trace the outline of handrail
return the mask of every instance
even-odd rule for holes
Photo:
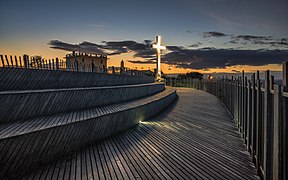
[[[241,77],[234,79],[223,78],[210,81],[210,80],[181,79],[179,80],[175,79],[170,82],[170,85],[175,86],[190,87],[206,91],[218,97],[225,105],[231,113],[246,145],[247,149],[250,153],[255,164],[257,171],[261,178],[266,179],[288,179],[288,173],[287,169],[288,165],[288,151],[287,146],[288,120],[288,61],[283,63],[283,76],[282,85],[278,85],[274,84],[274,77],[269,75],[269,71],[266,70],[264,86],[261,88],[261,82],[259,78],[259,71],[251,76],[250,80],[246,77],[243,70]]]

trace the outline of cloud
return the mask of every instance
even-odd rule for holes
[[[243,44],[245,45],[249,43],[257,45],[264,45],[276,48],[288,48],[288,38],[284,38],[276,39],[271,36],[264,36],[246,35],[238,35],[236,36],[232,36],[230,41],[229,42],[229,43],[234,44]]]
[[[166,46],[166,49],[170,51],[178,52],[183,50],[185,48],[181,46]]]
[[[228,35],[221,32],[211,31],[213,32],[203,32],[203,36],[204,38],[215,37],[223,37],[228,36]]]
[[[74,51],[79,50],[80,45],[79,47],[79,45],[75,45],[67,43],[62,42],[58,40],[52,40],[47,44],[50,45],[50,48],[57,49],[59,49],[67,51]]]
[[[232,41],[229,41],[229,43],[234,44],[238,44],[238,41],[234,40],[230,40]],[[226,44],[225,42],[224,44]]]
[[[127,49],[134,50],[141,50],[146,48],[146,45],[142,44],[143,43],[138,43],[134,41],[107,41],[109,42],[105,42],[104,48],[111,49],[115,49],[119,50],[124,49],[129,50]]]
[[[198,47],[203,44],[199,42],[196,43],[188,46],[191,47]]]
[[[242,71],[236,70],[233,69],[232,72],[239,73]]]
[[[271,64],[279,64],[286,60],[288,56],[288,51],[282,50],[247,50],[227,49],[223,49],[204,48],[200,49],[184,49],[181,51],[168,53],[162,57],[163,61],[167,64],[174,65],[178,67],[184,68],[201,69],[220,68],[224,68],[228,66],[243,65],[252,65],[257,66]]]
[[[272,37],[270,36],[262,36],[248,35],[237,35],[239,36],[233,37],[233,39],[238,40],[244,40],[248,41],[257,40],[271,40]]]
[[[51,48],[56,49],[58,49],[68,51],[79,51],[86,53],[102,54],[113,55],[117,55],[131,51],[135,52],[135,57],[139,57],[146,56],[145,58],[152,58],[152,51],[155,55],[155,53],[151,47],[152,41],[150,40],[144,40],[144,42],[143,43],[139,43],[131,40],[123,41],[104,41],[100,44],[93,43],[85,41],[79,44],[73,44],[65,43],[61,41],[57,40],[51,40],[48,44]]]
[[[47,44],[50,45],[50,48],[63,50],[68,51],[80,51],[84,53],[90,53],[101,54],[105,55],[106,54],[101,48],[103,47],[100,45],[88,42],[85,42],[85,41],[79,44],[73,44],[65,43],[61,41],[57,40],[52,40]]]
[[[238,44],[245,45],[250,44],[259,45],[263,45],[267,47],[274,48],[284,48],[284,49],[288,48],[288,38],[283,37],[279,39],[278,37],[278,39],[271,36],[261,36],[245,34],[243,35],[229,35],[222,32],[211,31],[209,32],[203,32],[203,36],[204,38],[219,37],[228,37],[231,39],[227,42],[222,43],[225,45],[228,44]],[[189,47],[197,47],[197,44],[194,44]]]
[[[128,60],[128,62],[136,64],[154,64],[157,62],[154,60],[148,60],[144,61],[140,60]]]
[[[186,48],[182,46],[167,46],[167,51],[164,51],[162,57],[162,62],[171,65],[182,68],[202,69],[221,68],[226,68],[227,66],[244,65],[252,65],[257,66],[271,64],[279,64],[288,58],[288,50],[278,49],[271,50],[265,49],[252,50],[234,49],[218,49],[220,48],[207,47],[195,49]],[[64,50],[67,51],[79,51],[79,47],[82,52],[89,53],[94,53],[107,54],[111,56],[114,55],[130,52],[134,53],[134,59],[141,58],[145,60],[129,60],[129,62],[136,64],[148,64],[155,63],[156,57],[155,50],[151,48],[152,40],[146,40],[141,43],[132,40],[122,41],[104,41],[100,43],[83,42],[79,44],[71,44],[59,41],[60,40],[53,40],[49,42],[51,48]],[[287,38],[282,38],[277,41],[277,43],[287,44]],[[245,37],[245,39],[267,39],[267,37],[262,37]],[[265,43],[273,43],[270,40]],[[237,44],[237,40],[234,40]],[[198,42],[197,44],[202,44]]]

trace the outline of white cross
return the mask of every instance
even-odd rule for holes
[[[161,79],[161,70],[160,66],[161,62],[161,50],[165,50],[166,48],[165,46],[161,46],[161,36],[156,36],[156,44],[154,44],[151,46],[157,50],[157,65],[156,78],[157,80]]]

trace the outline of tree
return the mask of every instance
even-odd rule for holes
[[[203,74],[198,72],[190,72],[183,75],[182,73],[182,75],[178,75],[178,78],[187,79],[185,78],[199,79],[199,80],[203,79]]]
[[[188,72],[190,73],[186,73],[186,76],[189,78],[195,79],[193,78],[198,79],[200,80],[203,79],[203,74],[198,72]]]

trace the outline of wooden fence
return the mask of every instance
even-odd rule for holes
[[[58,58],[52,59],[38,59],[34,57],[30,57],[30,59],[28,55],[24,54],[22,59],[20,55],[19,57],[10,55],[11,56],[3,55],[1,53],[0,57],[1,61],[0,62],[0,67],[19,68],[34,69],[38,69],[57,70],[62,70],[66,69],[66,65],[63,60]]]
[[[0,54],[0,68],[12,68],[33,69],[54,70],[68,71],[85,72],[103,73],[108,74],[118,74],[125,75],[138,76],[142,76],[146,75],[145,71],[139,71],[124,67],[116,67],[112,66],[105,69],[102,69],[97,71],[92,68],[81,68],[77,69],[69,68],[66,67],[66,61],[63,60],[58,58],[52,59],[45,59],[41,58],[39,59],[36,57],[30,57],[29,59],[29,55],[23,55],[23,57],[19,56],[20,57],[9,55],[9,56]]]
[[[246,77],[244,71],[242,72],[242,76],[240,77],[228,79],[229,78],[219,78],[214,80],[210,80],[174,79],[166,82],[167,85],[197,88],[208,92],[215,95],[222,101],[233,116],[237,126],[241,134],[249,152],[252,156],[252,160],[256,167],[259,175],[263,179],[279,179],[283,180],[288,178],[288,93],[288,62],[283,62],[283,72],[282,85],[276,84],[274,82],[274,77],[270,75],[269,71],[265,71],[265,81],[261,81],[259,77],[259,71],[250,77]]]

